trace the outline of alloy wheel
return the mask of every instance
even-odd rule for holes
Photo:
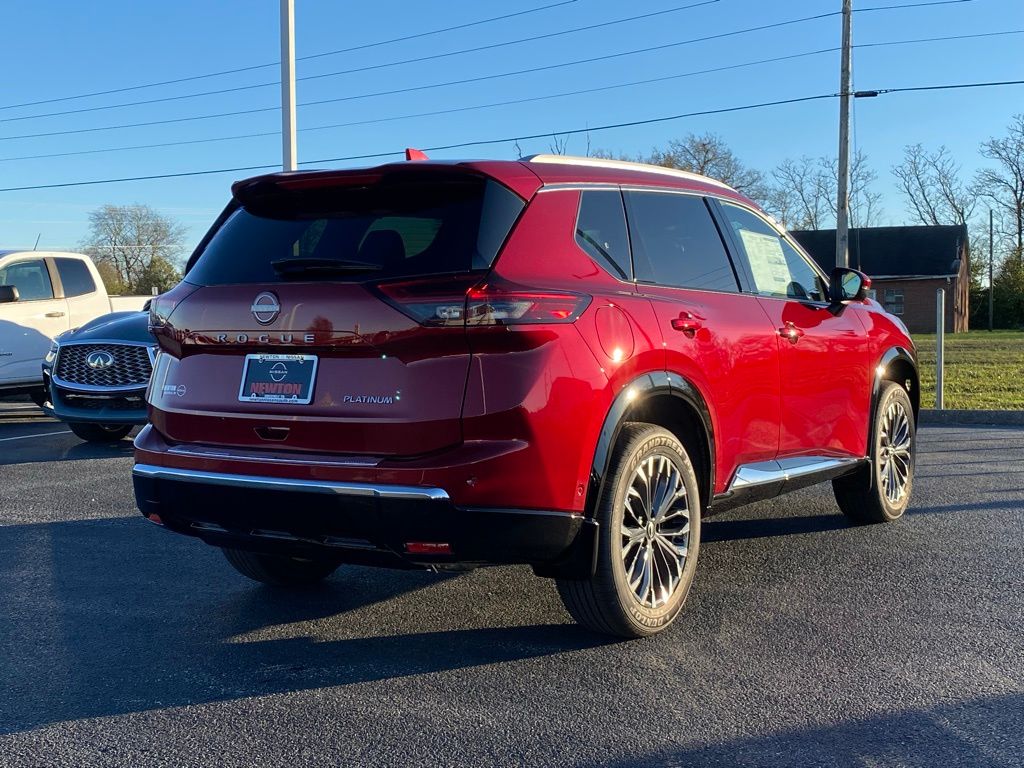
[[[681,473],[672,458],[664,454],[656,453],[645,458],[635,469],[625,498],[621,531],[621,555],[630,591],[638,603],[647,608],[659,608],[669,601],[681,582],[689,547],[690,511]]]
[[[880,467],[879,475],[882,490],[888,502],[895,505],[900,501],[906,492],[910,480],[912,443],[909,416],[900,402],[891,402],[886,409],[881,424],[879,463]]]

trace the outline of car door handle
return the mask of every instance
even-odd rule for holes
[[[788,322],[782,327],[777,329],[778,335],[788,340],[793,344],[796,344],[805,333],[802,329],[797,327],[793,322]]]
[[[697,331],[703,327],[701,319],[692,313],[687,311],[682,311],[677,318],[671,319],[671,326],[674,330],[681,331],[690,338],[694,337]]]
[[[59,311],[50,312],[45,314],[45,317],[50,318],[57,318],[65,316],[65,312]]]

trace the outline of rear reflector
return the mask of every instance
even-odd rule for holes
[[[154,513],[149,513],[151,514],[146,515],[147,519],[151,522],[158,525],[163,525],[162,518],[158,514]]]
[[[436,327],[452,326],[465,327],[533,324],[571,323],[579,317],[592,300],[590,296],[569,292],[539,291],[498,280],[475,284],[472,275],[463,276],[380,284],[378,289],[389,303],[422,325]]]
[[[408,554],[433,555],[448,555],[453,554],[450,543],[436,542],[406,542],[405,549]]]

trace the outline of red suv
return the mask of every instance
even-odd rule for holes
[[[152,522],[218,546],[242,574],[267,583],[299,586],[325,578],[343,563],[443,570],[486,564],[529,563],[539,576],[553,577],[572,617],[594,630],[624,636],[648,635],[667,626],[679,612],[694,578],[703,515],[830,479],[841,510],[859,523],[895,520],[907,507],[913,479],[918,382],[914,350],[905,328],[868,296],[869,280],[859,271],[836,269],[829,280],[786,233],[751,202],[720,182],[679,171],[614,161],[538,156],[519,161],[403,162],[357,170],[278,173],[237,182],[229,204],[191,257],[183,283],[151,304],[151,327],[161,346],[148,394],[151,424],[136,439],[135,492],[141,512]]]

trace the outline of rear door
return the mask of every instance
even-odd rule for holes
[[[844,311],[836,314],[829,310],[824,277],[810,260],[764,218],[749,208],[720,200],[718,204],[730,235],[762,308],[775,330],[780,355],[782,412],[779,457],[806,455],[862,456],[866,453],[870,390],[874,366],[866,332],[856,312]]]
[[[151,387],[154,425],[170,439],[219,445],[246,446],[381,456],[416,456],[461,443],[461,415],[470,358],[463,315],[467,291],[487,272],[525,203],[507,188],[477,175],[418,172],[413,179],[397,175],[351,185],[336,181],[329,188],[264,190],[229,216],[208,244],[185,278],[195,291],[173,309],[160,336],[170,355],[162,355]],[[287,355],[293,357],[258,360],[254,355]],[[298,384],[297,397],[289,400],[290,386]]]
[[[755,298],[743,293],[721,237],[704,198],[693,194],[626,190],[625,196],[638,289],[651,300],[665,345],[667,370],[682,374],[703,392],[714,418],[718,493],[738,465],[773,459],[778,449],[780,400],[778,350],[772,330]]]
[[[67,302],[62,298],[55,298],[53,283],[45,258],[19,258],[0,266],[0,285],[12,285],[18,288],[19,301],[0,304],[0,384],[42,382],[41,364],[54,337],[69,328]]]

